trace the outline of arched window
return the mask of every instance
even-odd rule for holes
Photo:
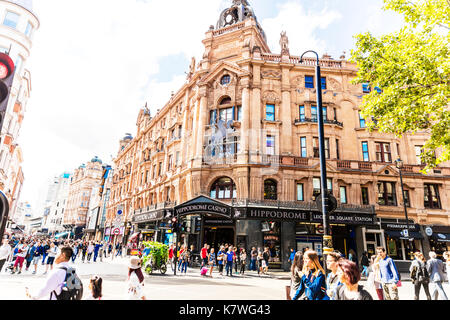
[[[215,182],[212,186],[210,192],[210,197],[214,199],[233,199],[237,198],[237,194],[236,187],[232,179],[227,177],[223,177],[215,181]]]
[[[226,85],[230,83],[231,79],[230,75],[224,75],[221,79],[220,81],[221,85]]]
[[[231,102],[231,98],[228,96],[224,96],[226,97],[223,97],[220,103],[220,105],[224,105],[232,103]]]
[[[264,199],[267,200],[277,200],[277,182],[271,179],[264,181]]]

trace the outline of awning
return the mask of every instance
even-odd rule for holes
[[[386,230],[385,233],[386,234],[390,237],[392,238],[407,239],[407,238],[403,236],[402,231],[396,231]],[[424,238],[421,233],[412,231],[410,231],[409,234],[409,236],[415,239],[424,239]]]
[[[66,232],[59,233],[55,235],[55,239],[59,239],[57,238],[68,236],[69,234],[72,235],[74,234],[71,232],[66,231]]]
[[[438,233],[433,233],[432,238],[437,241],[442,242],[450,242],[450,234]]]

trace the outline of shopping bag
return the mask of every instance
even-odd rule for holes
[[[399,280],[396,285],[397,287],[401,287],[402,285],[402,284],[401,280]]]

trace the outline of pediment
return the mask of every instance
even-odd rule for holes
[[[336,167],[332,166],[329,162],[326,162],[326,167],[327,173],[336,173],[337,171]],[[311,167],[314,169],[319,169],[320,171],[320,162],[318,159],[318,162],[314,165]]]
[[[376,173],[380,175],[391,176],[399,176],[398,169],[393,166],[394,165],[388,164],[383,166],[382,166]]]
[[[237,76],[237,77],[241,77],[246,75],[250,75],[250,72],[241,68],[237,65],[233,63],[225,61],[222,61],[219,63],[211,69],[209,73],[202,78],[199,83],[199,85],[206,84],[210,83],[216,80],[216,79],[219,75],[223,74],[224,71],[227,71]]]

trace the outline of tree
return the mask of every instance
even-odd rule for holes
[[[368,131],[376,129],[380,132],[392,133],[400,137],[406,133],[411,134],[425,131],[429,133],[429,138],[423,148],[421,159],[427,165],[425,171],[441,163],[450,160],[450,50],[449,38],[450,18],[450,0],[384,0],[384,10],[392,10],[404,15],[405,26],[399,31],[378,38],[369,33],[356,35],[356,49],[352,50],[351,61],[356,63],[359,69],[357,76],[353,81],[354,84],[369,83],[372,88],[381,88],[364,96],[361,111],[362,116],[374,120],[367,123]]]

